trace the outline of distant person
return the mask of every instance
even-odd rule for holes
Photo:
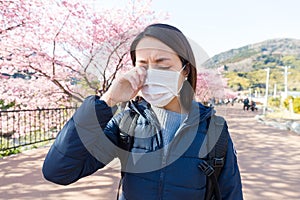
[[[212,98],[211,98],[209,102],[210,102],[209,105],[210,107],[214,107],[216,103],[216,101],[214,97]]]
[[[233,104],[233,100],[234,99],[230,98],[228,100],[228,104],[229,102],[232,106]]]
[[[256,107],[256,102],[252,100],[250,106],[251,111],[257,110],[256,111],[259,109]]]
[[[246,97],[243,102],[243,108],[244,112],[245,110],[249,110],[249,101],[248,97]]]
[[[232,99],[231,104],[233,107],[234,105],[234,104],[237,99],[237,97],[236,97]]]
[[[229,99],[225,98],[224,101],[224,102],[226,106],[230,103]]]

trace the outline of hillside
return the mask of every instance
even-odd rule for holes
[[[277,59],[284,58],[282,57],[291,55],[300,58],[300,40],[284,38],[285,39],[274,39],[261,42],[244,46],[237,49],[232,49],[228,51],[218,54],[209,59],[204,65],[209,68],[214,67],[218,67],[225,64],[228,66],[239,63],[246,63],[248,67],[253,67],[249,64],[256,60],[256,58],[263,57],[273,57]],[[243,71],[252,70],[247,68],[243,68]]]
[[[266,77],[266,73],[264,69],[270,68],[270,90],[273,90],[275,86],[277,90],[282,91],[284,87],[284,81],[283,66],[290,66],[288,69],[288,91],[300,91],[300,40],[284,38],[285,39],[274,39],[244,46],[237,49],[233,49],[214,56],[212,58],[205,62],[204,66],[208,68],[217,68],[222,67],[224,76],[228,78],[228,83],[229,87],[236,91],[245,90],[252,88],[260,92],[260,91],[264,92]]]

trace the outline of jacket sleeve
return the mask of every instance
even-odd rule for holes
[[[107,105],[104,101],[102,101],[96,96],[91,96],[86,98],[82,105],[78,108],[74,114],[59,132],[44,161],[42,171],[45,179],[58,184],[65,185],[75,182],[79,179],[93,173],[103,167],[115,157],[116,157],[116,150],[115,145],[110,144],[117,144],[117,134],[118,128],[114,127],[114,122],[110,123],[111,128],[109,129],[107,127],[108,122],[113,118],[113,109]],[[104,133],[104,129],[109,130],[105,135]]]
[[[237,159],[236,151],[234,147],[234,145],[231,138],[229,136],[228,141],[228,145],[226,157],[225,164],[219,177],[219,181],[220,189],[222,197],[223,200],[243,200],[242,186],[240,174]]]

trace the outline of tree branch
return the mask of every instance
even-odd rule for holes
[[[25,24],[22,20],[22,23],[14,26],[9,27],[3,30],[0,30],[0,34],[3,34],[8,31],[15,29],[24,25]]]
[[[52,82],[62,90],[64,94],[68,95],[69,97],[73,98],[78,101],[81,102],[83,101],[83,99],[73,94],[69,91],[65,89],[63,85],[57,80],[52,78],[47,74],[40,69],[35,67],[30,64],[27,66],[34,70],[38,72],[48,79]]]
[[[70,11],[63,23],[58,31],[55,36],[53,40],[53,51],[52,66],[52,71],[54,77],[55,75],[55,58],[56,44],[56,40],[59,35],[61,32],[66,23],[69,18],[70,14]]]

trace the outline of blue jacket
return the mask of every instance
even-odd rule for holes
[[[123,150],[122,143],[127,138],[120,134],[119,124],[125,112],[132,112],[128,110],[113,115],[114,111],[96,96],[89,96],[83,103],[59,133],[54,143],[51,147],[44,161],[43,170],[44,177],[48,180],[55,183],[63,185],[71,184],[81,178],[92,174],[107,164],[116,157],[120,158],[122,164],[123,178],[121,199],[134,200],[144,199],[147,200],[201,200],[205,198],[206,184],[206,176],[198,167],[203,160],[199,157],[199,150],[204,140],[206,133],[208,124],[206,119],[212,114],[213,110],[194,101],[188,117],[183,122],[172,141],[168,144],[164,144],[159,127],[151,110],[144,106],[140,106],[137,110],[140,114],[137,119],[137,125],[134,132],[134,139],[131,145],[130,152]],[[236,155],[231,138],[229,137],[227,153],[224,166],[218,180],[223,200],[243,200],[241,180]],[[228,131],[226,123],[222,131]]]

